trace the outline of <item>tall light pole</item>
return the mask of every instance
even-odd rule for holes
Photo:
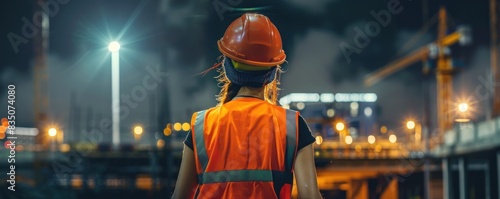
[[[112,63],[112,105],[111,103],[112,109],[112,142],[113,146],[118,147],[120,142],[120,131],[119,108],[119,102],[120,104],[119,95],[119,54],[120,44],[116,41],[114,41],[109,44],[108,48],[111,53]]]
[[[143,127],[141,125],[137,125],[133,128],[134,138],[135,140],[139,142],[142,134],[143,132]]]
[[[468,102],[462,102],[457,105],[457,115],[455,119],[455,122],[460,123],[466,123],[470,122],[471,118],[471,108]]]
[[[57,129],[55,128],[50,128],[48,131],[48,135],[49,135],[51,139],[50,140],[51,144],[50,145],[50,149],[52,152],[50,153],[51,157],[52,161],[53,160],[55,159],[55,155],[54,153],[56,150],[56,137],[55,137],[57,134]]]
[[[346,135],[346,132],[344,131],[346,128],[344,122],[337,122],[335,125],[335,129],[338,131],[339,135],[339,143],[345,142],[344,141]]]
[[[413,145],[414,143],[414,148],[412,149],[416,150],[420,145],[422,134],[422,127],[421,123],[413,121],[414,120],[410,120],[406,122],[406,127],[409,131],[410,129],[410,134],[413,133],[414,133],[414,140]],[[407,143],[410,143],[410,139],[408,138],[412,135],[408,136],[407,135],[408,139]]]

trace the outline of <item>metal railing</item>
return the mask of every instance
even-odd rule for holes
[[[453,146],[453,145],[469,143],[488,140],[496,136],[500,136],[500,118],[497,119],[475,123],[458,123],[454,129],[445,132],[444,141],[444,146]]]
[[[457,123],[454,128],[445,132],[444,137],[443,144],[432,151],[435,154],[440,155],[444,155],[452,153],[463,153],[495,147],[500,146],[500,118],[496,118],[491,120],[472,123]]]
[[[359,137],[351,143],[347,144],[336,139],[334,140],[325,140],[319,145],[315,143],[315,154],[316,158],[333,159],[396,159],[408,157],[411,155],[423,156],[423,150],[422,146],[409,145],[405,140],[399,140],[394,143],[389,142],[385,137],[376,137],[376,141],[373,143],[368,143],[366,137]]]

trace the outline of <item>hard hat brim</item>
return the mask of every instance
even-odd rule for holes
[[[232,51],[225,47],[221,40],[223,39],[217,41],[218,48],[221,53],[227,57],[234,60],[235,61],[255,66],[270,67],[276,66],[281,64],[285,62],[286,56],[284,52],[283,52],[279,58],[279,61],[273,61],[265,62],[249,60],[245,59],[245,56],[233,51]]]

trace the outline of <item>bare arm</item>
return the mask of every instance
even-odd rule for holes
[[[294,166],[294,171],[296,179],[298,191],[298,195],[300,199],[318,199],[322,198],[318,188],[317,179],[314,156],[313,155],[313,148],[312,143],[298,151]]]
[[[197,187],[197,174],[196,170],[194,153],[192,149],[184,145],[182,160],[174,192],[171,199],[176,199],[193,198]]]

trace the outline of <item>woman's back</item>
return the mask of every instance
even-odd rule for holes
[[[280,195],[290,195],[293,176],[292,165],[297,148],[297,122],[298,116],[297,112],[281,108],[256,98],[236,98],[226,104],[193,114],[194,127],[193,136],[196,165],[200,186],[198,191],[200,198],[234,198],[240,196],[246,198],[275,198]]]

